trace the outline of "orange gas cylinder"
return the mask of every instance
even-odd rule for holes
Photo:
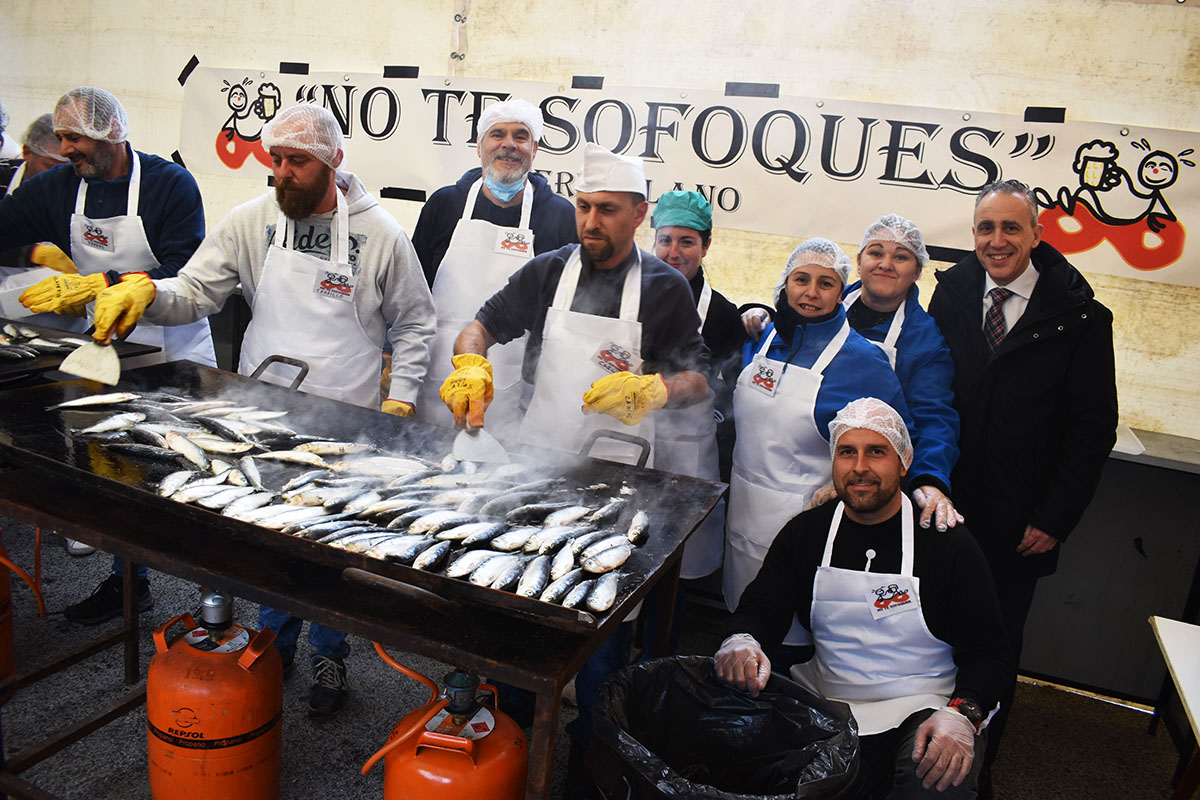
[[[431,688],[430,702],[409,714],[394,727],[385,746],[371,757],[361,770],[364,775],[382,758],[385,762],[384,800],[519,800],[524,797],[527,762],[527,744],[520,726],[496,707],[496,687],[480,683],[474,675],[457,670],[445,675],[442,693],[429,678],[414,672],[395,661],[376,642],[375,647],[385,662]],[[479,689],[491,692],[494,704],[489,707],[478,702],[476,695]]]
[[[203,597],[203,628],[188,614],[178,615],[153,633],[156,647],[147,675],[148,757],[152,797],[158,800],[193,798],[233,800],[268,800],[280,797],[282,667],[272,631],[253,632],[232,623],[229,597],[211,592]],[[168,645],[165,632],[180,620],[188,630]]]
[[[13,624],[11,599],[12,595],[11,578],[8,570],[0,567],[0,679],[11,677],[15,672]],[[0,560],[7,561],[8,557],[7,551],[0,544]]]

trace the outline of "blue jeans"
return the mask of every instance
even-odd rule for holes
[[[112,573],[118,577],[122,576],[124,563],[122,558],[114,555],[112,565]],[[138,580],[147,579],[148,573],[148,568],[144,565],[137,565],[136,574]]]
[[[259,625],[263,628],[268,628],[276,633],[275,646],[282,651],[289,651],[294,655],[304,620],[260,604]],[[316,655],[337,659],[346,659],[351,649],[346,641],[347,633],[310,622],[308,641]]]
[[[596,651],[576,675],[575,681],[578,718],[566,726],[566,731],[571,738],[573,747],[586,746],[592,735],[592,714],[599,688],[608,678],[628,665],[634,623],[624,621]]]

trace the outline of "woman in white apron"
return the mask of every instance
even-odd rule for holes
[[[958,457],[959,418],[953,407],[953,360],[936,323],[920,305],[915,284],[929,258],[920,229],[912,221],[890,213],[876,220],[865,230],[856,260],[861,281],[847,288],[843,301],[851,327],[883,351],[900,381],[915,427],[915,458],[909,481],[913,497],[923,510],[919,524],[927,528],[932,522],[942,531],[963,521],[949,498],[951,473]]]
[[[140,156],[130,148],[131,169],[126,214],[107,218],[88,218],[85,213],[88,182],[81,179],[77,192],[75,210],[70,219],[71,243],[71,256],[81,276],[114,271],[119,273],[146,272],[159,266],[158,260],[150,248],[141,219],[137,213],[141,179]],[[164,327],[141,321],[127,339],[133,342],[161,347],[161,352],[124,360],[121,365],[126,369],[177,360],[188,360],[215,367],[216,361],[208,319],[183,325]]]
[[[439,395],[440,387],[453,370],[454,343],[459,333],[474,320],[476,312],[533,254],[533,233],[530,224],[534,193],[534,185],[526,178],[522,197],[520,222],[516,229],[470,218],[483,182],[482,177],[474,183],[468,195],[462,217],[456,226],[449,246],[438,269],[432,289],[433,300],[437,315],[437,332],[431,344],[431,355],[428,373],[422,384],[417,405],[417,418],[422,422],[453,427],[453,416]],[[493,370],[493,398],[487,410],[488,430],[498,436],[515,435],[521,416],[519,407],[522,393],[521,372],[527,335],[501,345],[495,344],[487,351]]]
[[[850,266],[849,258],[829,239],[807,239],[792,252],[775,292],[777,311],[774,323],[747,356],[734,393],[734,410],[737,433],[732,472],[722,587],[728,608],[734,611],[746,585],[753,580],[772,541],[786,522],[810,506],[815,492],[831,483],[828,431],[825,426],[845,403],[863,396],[879,397],[908,418],[899,383],[880,351],[849,328],[840,300]],[[800,646],[811,641],[807,631],[796,622],[783,644]]]

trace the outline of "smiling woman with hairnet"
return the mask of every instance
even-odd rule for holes
[[[773,539],[786,522],[810,506],[817,491],[830,484],[828,425],[840,408],[860,397],[879,397],[899,412],[911,431],[912,427],[900,384],[881,350],[851,329],[840,301],[850,270],[850,258],[831,240],[813,237],[800,244],[790,256],[774,292],[777,314],[758,342],[747,342],[743,352],[743,367],[734,392],[734,415],[737,432],[731,480],[723,580],[724,597],[730,610],[734,610],[746,585],[754,578]],[[795,623],[783,644],[797,645],[809,642],[808,633]]]

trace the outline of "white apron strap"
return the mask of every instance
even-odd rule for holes
[[[626,321],[637,322],[640,305],[641,279],[641,251],[635,242],[634,249],[637,255],[637,263],[627,271],[623,287],[619,318]],[[569,311],[575,295],[581,268],[580,253],[582,245],[577,245],[567,261],[559,280],[551,307]]]
[[[127,148],[131,158],[131,169],[127,199],[126,216],[138,216],[138,206],[140,195],[140,182],[141,172],[139,155],[131,148]],[[76,203],[74,213],[84,217],[88,181],[81,178],[77,191]]]
[[[850,327],[848,321],[843,321],[843,324],[837,333],[822,352],[811,368],[811,371],[821,375],[840,350],[847,340],[850,332]]]
[[[892,320],[882,345],[894,348],[903,327],[905,316],[905,308],[906,302],[902,302],[893,315]],[[862,292],[861,287],[849,293],[843,298],[843,307],[848,311],[860,297]]]
[[[523,229],[528,229],[530,225],[534,190],[531,182],[527,177],[523,189],[519,227]],[[483,184],[482,175],[472,186],[468,194],[461,221],[469,221],[472,217],[477,198]]]
[[[349,264],[349,238],[348,207],[340,188],[336,191],[337,211],[331,222],[330,228],[331,242],[330,263],[339,264]],[[277,246],[283,249],[289,249],[289,239],[293,239],[291,249],[295,250],[294,239],[296,234],[294,222],[280,210],[276,228]]]
[[[911,502],[905,494],[901,493],[902,560],[900,574],[906,577],[912,577],[914,560],[914,528]],[[843,517],[844,503],[839,501],[832,518],[822,558],[821,567],[830,567],[834,543]]]
[[[700,321],[700,326],[698,330],[702,330],[705,323],[712,297],[713,291],[707,280],[704,280],[697,306],[697,311]]]
[[[10,180],[4,196],[11,195],[22,182],[26,168],[26,164],[23,160],[22,162]]]

